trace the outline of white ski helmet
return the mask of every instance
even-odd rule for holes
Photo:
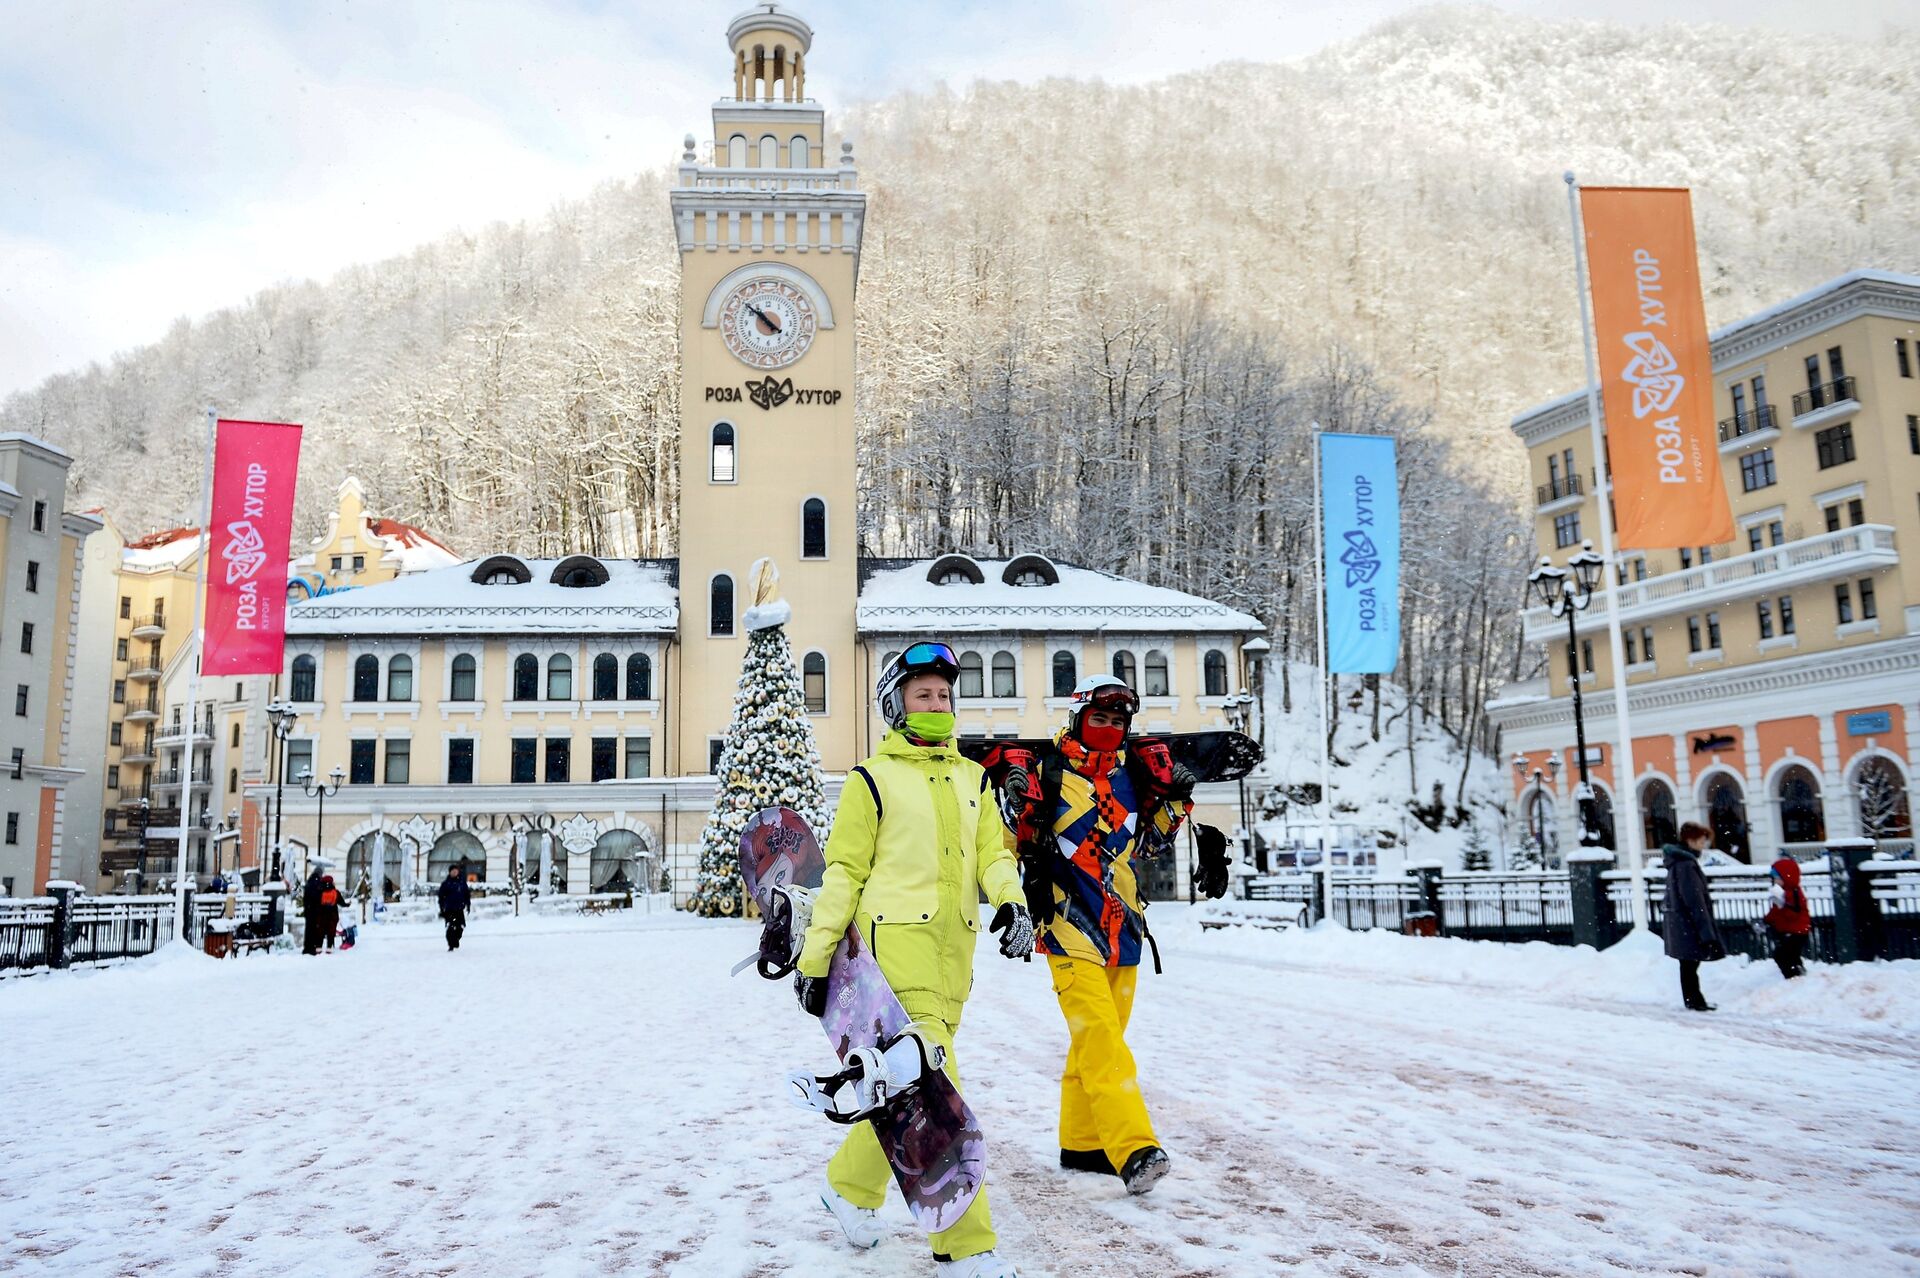
[[[1080,680],[1069,696],[1067,726],[1070,735],[1078,736],[1082,716],[1086,710],[1093,708],[1124,714],[1130,721],[1139,709],[1139,697],[1125,682],[1110,674],[1095,674]]]
[[[956,682],[960,671],[958,660],[950,646],[940,642],[915,643],[886,663],[875,685],[875,700],[884,722],[892,729],[901,730],[906,726],[906,712],[904,702],[904,685],[913,676],[924,673],[935,673],[946,679],[951,686]]]

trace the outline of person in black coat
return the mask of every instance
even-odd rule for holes
[[[320,923],[322,907],[321,898],[325,888],[324,876],[321,868],[315,865],[303,886],[302,903],[304,924],[303,937],[303,955],[318,955],[322,934]]]
[[[470,888],[459,865],[449,867],[448,877],[439,885],[438,894],[439,913],[445,923],[447,944],[450,952],[458,948],[471,902]]]
[[[1715,923],[1707,881],[1700,864],[1700,854],[1709,846],[1711,831],[1699,823],[1687,822],[1679,829],[1680,845],[1668,844],[1663,849],[1666,874],[1665,914],[1662,930],[1666,955],[1679,961],[1683,1005],[1690,1010],[1704,1012],[1716,1010],[1706,1001],[1699,985],[1699,963],[1726,958],[1727,950]]]

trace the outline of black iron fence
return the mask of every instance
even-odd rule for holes
[[[1399,874],[1283,872],[1243,879],[1246,898],[1302,903],[1313,920],[1330,917],[1353,929],[1384,928],[1469,939],[1610,947],[1630,930],[1632,876],[1601,861],[1575,861],[1566,871],[1445,873],[1437,866],[1417,866]],[[1804,860],[1802,882],[1813,923],[1806,954],[1813,961],[1844,962],[1880,958],[1920,958],[1920,861],[1876,859],[1870,843],[1836,844],[1823,859]],[[1771,880],[1766,866],[1717,866],[1707,869],[1709,893],[1721,935],[1731,952],[1764,959],[1772,952],[1771,935],[1763,920],[1770,907]],[[1655,864],[1645,874],[1649,925],[1658,934],[1664,923],[1665,871]]]
[[[88,895],[74,886],[50,885],[48,897],[0,900],[0,976],[125,960],[151,954],[183,932],[186,940],[197,943],[204,937],[209,919],[224,917],[229,897],[224,894],[192,894],[183,920],[173,895]],[[285,928],[284,891],[272,885],[267,891],[234,895],[234,919],[257,935],[278,936]]]
[[[1855,379],[1849,375],[1828,383],[1811,387],[1807,390],[1794,395],[1792,401],[1795,416],[1803,416],[1813,411],[1855,399]]]

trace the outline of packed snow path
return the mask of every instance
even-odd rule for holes
[[[873,1253],[848,1253],[814,1195],[836,1132],[778,1100],[785,1068],[826,1062],[824,1042],[782,987],[726,972],[752,946],[750,928],[661,915],[602,920],[532,919],[475,925],[455,955],[427,927],[380,927],[353,953],[216,963],[181,953],[120,970],[1,982],[0,1272],[45,1274],[926,1275],[932,1265],[896,1197],[883,1213],[895,1229]],[[1920,1272],[1920,1041],[1896,1026],[1793,1026],[1724,1011],[1714,1016],[1334,967],[1184,927],[1159,910],[1168,971],[1144,974],[1131,1038],[1174,1173],[1149,1197],[1129,1201],[1115,1181],[1058,1171],[1053,1123],[1065,1031],[1040,966],[1006,962],[982,945],[974,999],[959,1038],[960,1066],[991,1140],[994,1213],[1004,1247],[1030,1275],[1890,1275]]]

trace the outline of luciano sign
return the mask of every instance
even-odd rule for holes
[[[740,386],[725,385],[707,386],[705,400],[711,403],[733,403],[750,402],[766,412],[786,404],[831,406],[839,402],[844,392],[834,389],[796,388],[791,378],[777,379],[770,375],[756,381],[749,381]]]

